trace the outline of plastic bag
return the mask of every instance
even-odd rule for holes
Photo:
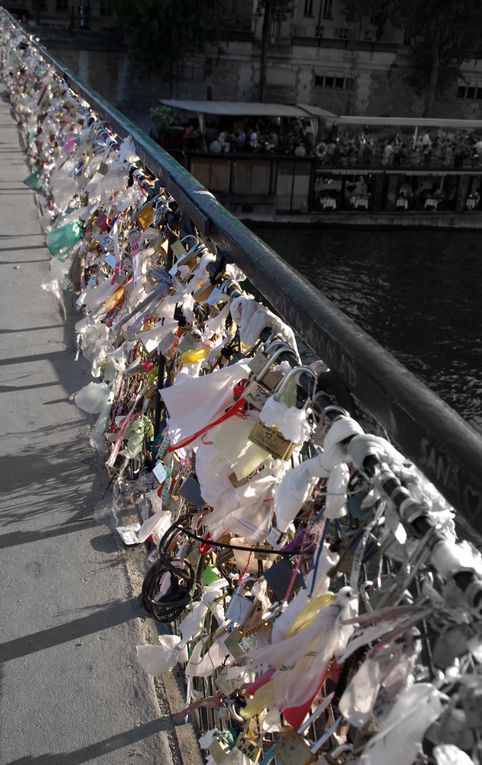
[[[421,749],[421,741],[426,730],[440,715],[442,711],[442,696],[431,683],[417,683],[405,691],[395,703],[383,722],[381,730],[370,739],[359,761],[360,765],[393,765],[411,765]]]
[[[107,402],[109,396],[110,390],[109,386],[105,383],[97,383],[91,382],[72,396],[73,400],[78,407],[84,411],[92,414],[96,414],[100,413],[102,409]]]
[[[42,183],[38,171],[34,171],[23,181],[24,185],[36,191],[42,191]]]
[[[46,243],[51,255],[61,260],[65,260],[69,253],[77,242],[82,238],[82,225],[78,222],[72,222],[53,229],[48,233]]]

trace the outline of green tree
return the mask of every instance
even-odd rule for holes
[[[271,30],[273,22],[279,22],[287,19],[292,12],[294,7],[294,0],[258,0],[257,14],[263,18],[261,37],[260,69],[259,88],[259,101],[263,102],[265,97],[266,91],[268,61],[269,51],[271,40]]]
[[[223,34],[224,10],[222,0],[174,0],[109,0],[110,7],[117,16],[126,36],[131,49],[141,65],[148,69],[172,76],[173,66],[187,56],[202,52],[208,44],[218,41]]]
[[[399,28],[405,28],[407,38],[412,49],[412,72],[409,80],[421,92],[425,92],[425,103],[424,116],[431,116],[437,93],[442,91],[457,78],[460,72],[460,65],[482,44],[482,0],[344,0],[345,10],[348,17],[354,20],[369,16],[377,26],[377,39],[381,39],[385,27],[388,22]]]

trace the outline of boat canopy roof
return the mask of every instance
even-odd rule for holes
[[[404,117],[388,117],[358,116],[342,115],[334,120],[335,124],[342,126],[344,125],[363,126],[384,126],[422,128],[436,127],[445,128],[482,129],[482,120],[468,119],[455,119]]]
[[[327,119],[336,120],[337,116],[333,113],[316,106],[306,105],[290,105],[274,103],[218,101],[209,101],[165,99],[161,101],[162,104],[178,110],[200,114],[239,117],[286,117],[309,118],[315,117]]]
[[[237,117],[289,117],[323,120],[328,123],[344,126],[384,126],[416,128],[422,128],[482,129],[482,120],[472,119],[431,118],[413,117],[382,117],[363,115],[338,115],[319,106],[307,104],[288,104],[253,102],[225,101],[193,100],[163,99],[161,103],[177,110],[202,115],[211,115]]]

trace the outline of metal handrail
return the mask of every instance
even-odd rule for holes
[[[279,314],[328,365],[343,376],[346,387],[359,407],[375,418],[404,453],[423,471],[458,512],[458,519],[467,533],[482,532],[482,437],[434,393],[340,310],[307,280],[283,261],[280,256],[221,205],[215,197],[169,154],[110,103],[57,61],[40,43],[34,42],[38,51],[58,72],[74,91],[84,98],[101,118],[107,121],[120,137],[132,136],[138,157],[176,200],[184,216],[188,217],[200,232],[214,242],[227,260],[239,265],[256,288]]]

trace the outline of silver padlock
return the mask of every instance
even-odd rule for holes
[[[293,368],[284,376],[283,380],[279,383],[274,392],[274,397],[279,401],[283,400],[283,396],[287,390],[290,382],[304,374],[311,378],[313,386],[312,392],[308,395],[302,408],[306,408],[313,401],[316,390],[318,379],[317,375],[312,368],[304,365],[300,365]]]
[[[225,615],[226,619],[229,623],[229,626],[242,626],[252,614],[256,606],[256,601],[249,600],[249,599],[241,594],[247,585],[256,581],[256,577],[247,577],[238,587],[232,595],[230,602]]]
[[[258,372],[255,365],[255,373],[244,392],[243,396],[254,408],[261,409],[268,397],[283,379],[283,372],[270,369],[276,361],[283,353],[292,352],[291,346],[281,341],[274,341],[263,355],[266,361]]]

